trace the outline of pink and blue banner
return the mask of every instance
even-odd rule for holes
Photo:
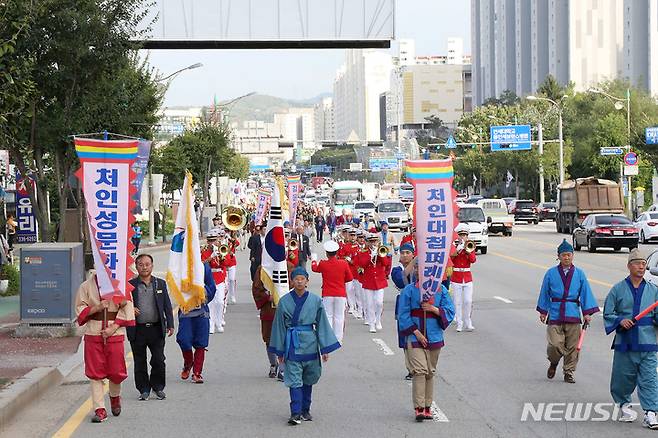
[[[421,292],[423,301],[427,301],[440,289],[443,276],[448,264],[451,249],[454,239],[454,228],[457,223],[457,208],[453,188],[454,173],[451,159],[444,160],[405,160],[406,180],[414,186],[414,216],[419,266],[419,280],[418,285]]]
[[[17,169],[16,174],[16,220],[18,225],[16,231],[16,243],[22,244],[29,243],[34,243],[38,241],[38,230],[37,223],[32,204],[29,195],[27,185],[31,185],[33,193],[36,195],[36,181],[30,176],[23,177]]]
[[[133,210],[133,214],[137,214],[142,212],[141,201],[141,195],[144,179],[147,171],[152,142],[148,140],[140,139],[138,145],[137,156],[132,167],[133,172],[135,173],[135,177],[132,183],[136,189],[133,199],[135,204]]]
[[[293,228],[295,227],[296,215],[300,197],[301,182],[300,175],[291,175],[287,177],[289,207],[289,211],[290,223]]]
[[[261,225],[264,219],[264,216],[271,199],[271,190],[266,187],[258,189],[257,196],[257,205],[255,217],[255,222],[257,225]]]
[[[132,285],[127,281],[135,275],[131,269],[133,260],[130,255],[133,245],[130,239],[133,233],[131,225],[134,221],[132,210],[136,188],[133,184],[135,174],[132,168],[138,154],[138,140],[101,140],[82,138],[75,138],[74,143],[81,165],[76,175],[81,182],[87,208],[87,216],[95,267],[100,294],[105,299],[111,299],[118,303],[126,299],[131,299]]]

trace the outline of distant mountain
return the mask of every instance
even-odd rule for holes
[[[242,124],[242,122],[248,120],[273,121],[273,114],[285,112],[292,107],[311,107],[322,100],[324,98],[332,95],[332,93],[323,93],[312,98],[301,100],[286,99],[273,96],[258,94],[244,98],[231,105],[228,110],[230,120]]]

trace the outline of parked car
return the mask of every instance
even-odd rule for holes
[[[465,203],[470,204],[476,204],[481,200],[485,198],[481,195],[470,195],[465,201]]]
[[[583,247],[587,247],[590,252],[594,252],[601,247],[609,247],[617,251],[624,247],[629,249],[629,251],[638,246],[639,240],[638,230],[631,221],[626,216],[618,214],[590,214],[584,220],[573,232],[572,237],[574,249],[578,251]]]
[[[488,233],[502,233],[503,235],[512,236],[514,219],[508,212],[504,200],[500,199],[480,199],[476,204],[483,209],[488,225]]]
[[[557,212],[557,204],[552,202],[544,202],[537,205],[538,221],[551,220],[555,220]]]
[[[374,218],[375,212],[375,202],[367,200],[365,201],[358,201],[354,203],[353,216],[358,218],[366,215],[370,217],[371,219]]]
[[[528,223],[533,223],[537,224],[539,222],[537,210],[535,204],[533,200],[520,200],[514,199],[509,205],[508,210],[510,214],[514,216],[515,222],[520,221],[525,221]]]
[[[389,224],[389,228],[392,229],[409,230],[411,223],[407,208],[400,200],[384,200],[376,205],[375,220],[378,224],[383,221],[385,221]]]
[[[644,277],[645,280],[654,284],[658,286],[658,250],[655,250],[648,256],[647,261],[646,269]]]
[[[658,212],[645,212],[638,217],[635,222],[635,226],[639,231],[639,239],[640,243],[648,243],[650,240],[658,238]]]
[[[457,215],[459,222],[467,224],[469,229],[468,239],[472,241],[476,244],[476,248],[480,250],[481,254],[486,254],[488,250],[488,226],[483,209],[478,206],[470,204],[462,204],[459,209]]]
[[[413,202],[414,196],[414,187],[410,184],[403,184],[399,186],[398,192],[398,196],[403,203],[408,206]]]

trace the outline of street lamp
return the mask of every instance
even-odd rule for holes
[[[592,87],[588,89],[589,92],[604,95],[613,101],[616,110],[622,110],[624,107],[624,102],[626,103],[627,115],[627,138],[628,144],[625,149],[630,152],[631,144],[631,140],[630,97],[630,88],[627,88],[626,93],[626,98],[620,98],[609,94],[600,89]],[[627,203],[629,216],[632,217],[632,210],[631,177],[628,175],[628,186]],[[620,178],[623,186],[623,162],[620,165]]]
[[[561,104],[562,100],[569,96],[563,95],[559,102],[557,102],[549,98],[541,97],[531,95],[526,97],[528,100],[535,101],[546,101],[554,105],[558,112],[559,119],[558,123],[559,123],[558,129],[559,129],[558,135],[559,139],[559,181],[561,185],[564,180],[564,152],[563,129],[563,108]]]
[[[162,78],[156,80],[155,82],[163,82],[169,79],[174,77],[180,73],[184,71],[196,69],[201,67],[204,65],[203,64],[199,62],[176,71]]]

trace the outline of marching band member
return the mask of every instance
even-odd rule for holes
[[[629,274],[625,279],[615,284],[606,297],[603,314],[606,334],[615,333],[612,347],[614,351],[610,384],[610,391],[614,402],[620,405],[622,414],[618,421],[633,422],[638,415],[630,406],[632,395],[636,388],[641,407],[645,412],[643,425],[651,429],[658,429],[658,420],[655,415],[658,410],[658,380],[656,370],[658,363],[656,353],[658,349],[655,327],[658,323],[658,313],[655,308],[642,317],[642,313],[658,300],[658,286],[644,280],[644,276],[647,265],[646,256],[636,247],[629,254],[627,267]]]
[[[374,333],[382,329],[381,318],[383,310],[383,303],[384,291],[388,284],[387,280],[391,269],[391,259],[386,255],[383,256],[378,254],[378,244],[379,238],[377,234],[369,234],[367,239],[368,241],[368,251],[359,253],[356,257],[356,264],[364,269],[363,278],[363,283],[364,293],[366,300],[366,319],[368,323],[370,332]]]
[[[548,323],[547,332],[548,345],[547,350],[547,356],[550,363],[546,376],[551,380],[555,375],[556,369],[560,359],[564,358],[563,364],[564,382],[575,383],[574,375],[578,359],[579,353],[576,349],[581,332],[581,313],[588,324],[591,320],[591,315],[599,311],[598,305],[595,299],[586,276],[584,272],[573,265],[573,248],[565,239],[556,250],[561,264],[548,270],[544,276],[537,304],[537,309],[541,323]]]
[[[236,235],[236,231],[231,231],[228,240],[229,253],[225,258],[225,262],[224,264],[227,269],[227,283],[228,303],[232,304],[236,304],[236,295],[237,287],[236,280],[237,260],[235,256],[235,250],[239,247],[240,243]]]
[[[207,245],[202,249],[201,256],[202,262],[209,264],[216,287],[216,292],[214,298],[208,304],[210,316],[209,327],[209,333],[213,335],[216,329],[219,333],[224,333],[224,321],[226,286],[225,282],[226,278],[226,270],[223,264],[224,258],[220,253],[217,243],[220,236],[220,231],[216,229],[212,229],[206,234]]]
[[[364,294],[363,283],[364,269],[360,267],[357,267],[355,276],[353,282],[353,293],[355,301],[355,310],[353,314],[355,315],[356,319],[364,319],[364,324],[368,325],[365,316],[365,310],[366,300]],[[366,243],[366,232],[363,230],[357,230],[357,248],[355,253],[355,257],[364,252],[369,252]]]
[[[469,228],[467,224],[459,223],[454,231],[458,234],[458,240],[456,243],[456,250],[450,255],[453,265],[453,273],[451,279],[451,284],[453,288],[453,292],[455,308],[455,318],[457,325],[456,332],[461,332],[465,325],[466,330],[470,331],[474,330],[471,319],[473,290],[473,281],[471,271],[471,264],[476,262],[475,250],[468,252],[465,246],[468,239]]]
[[[357,267],[354,263],[353,259],[357,249],[355,244],[356,230],[350,226],[344,224],[342,234],[345,236],[342,244],[339,244],[339,249],[337,253],[337,257],[347,262],[351,270],[353,279],[356,278],[356,271]],[[347,286],[347,300],[349,313],[354,314],[356,313],[356,286],[354,281],[351,281]]]
[[[324,307],[330,324],[339,342],[342,344],[345,320],[345,312],[347,305],[346,285],[352,285],[353,279],[352,272],[347,262],[336,257],[339,246],[335,241],[328,241],[323,244],[327,256],[327,260],[317,261],[317,255],[313,253],[311,267],[313,272],[317,272],[322,274],[322,298]]]
[[[111,411],[114,416],[119,416],[121,412],[121,382],[127,378],[124,349],[126,326],[135,326],[135,315],[132,301],[127,300],[118,305],[112,300],[102,299],[99,290],[95,273],[90,278],[81,284],[77,292],[75,303],[78,325],[85,326],[84,341],[84,353],[85,375],[91,382],[92,406],[94,410],[94,415],[91,420],[94,424],[103,422],[108,418],[105,406],[103,380],[108,379]]]
[[[389,231],[389,225],[387,221],[381,221],[380,223],[381,229],[380,234],[380,238],[383,246],[385,246],[388,250],[389,257],[392,257],[394,253],[397,253],[398,249],[396,246],[395,239],[392,232]]]
[[[252,295],[255,303],[258,310],[261,323],[261,334],[264,341],[270,367],[268,377],[273,378],[277,377],[283,382],[283,369],[279,369],[275,353],[269,351],[268,348],[271,336],[272,326],[275,313],[275,309],[273,305],[273,296],[265,287],[260,277],[262,267],[259,265],[256,269],[254,279],[252,285]]]
[[[216,292],[216,287],[209,264],[204,262],[204,273],[205,299],[204,303],[188,312],[183,312],[180,308],[178,313],[179,321],[179,325],[176,340],[181,349],[184,361],[183,369],[181,373],[181,379],[187,380],[192,372],[192,382],[200,384],[204,382],[202,375],[203,366],[205,358],[205,353],[208,346],[209,336],[209,312],[208,303],[212,301]]]
[[[412,396],[416,421],[420,422],[426,419],[433,419],[431,408],[433,400],[433,380],[438,361],[439,354],[444,344],[444,333],[454,317],[454,308],[447,289],[442,286],[440,291],[433,295],[429,301],[421,302],[421,292],[413,281],[401,290],[398,310],[399,318],[400,333],[403,337],[402,342],[405,347],[405,359],[412,375]],[[419,279],[417,262],[414,262],[414,277]]]
[[[289,425],[299,425],[303,421],[312,421],[310,410],[312,399],[312,387],[318,382],[321,375],[321,358],[324,363],[328,360],[330,353],[341,347],[333,332],[326,315],[321,298],[307,290],[308,274],[305,269],[298,267],[292,271],[293,289],[281,298],[276,309],[269,347],[269,351],[276,354],[279,364],[285,364],[284,383],[289,389],[291,415],[288,421]]]

